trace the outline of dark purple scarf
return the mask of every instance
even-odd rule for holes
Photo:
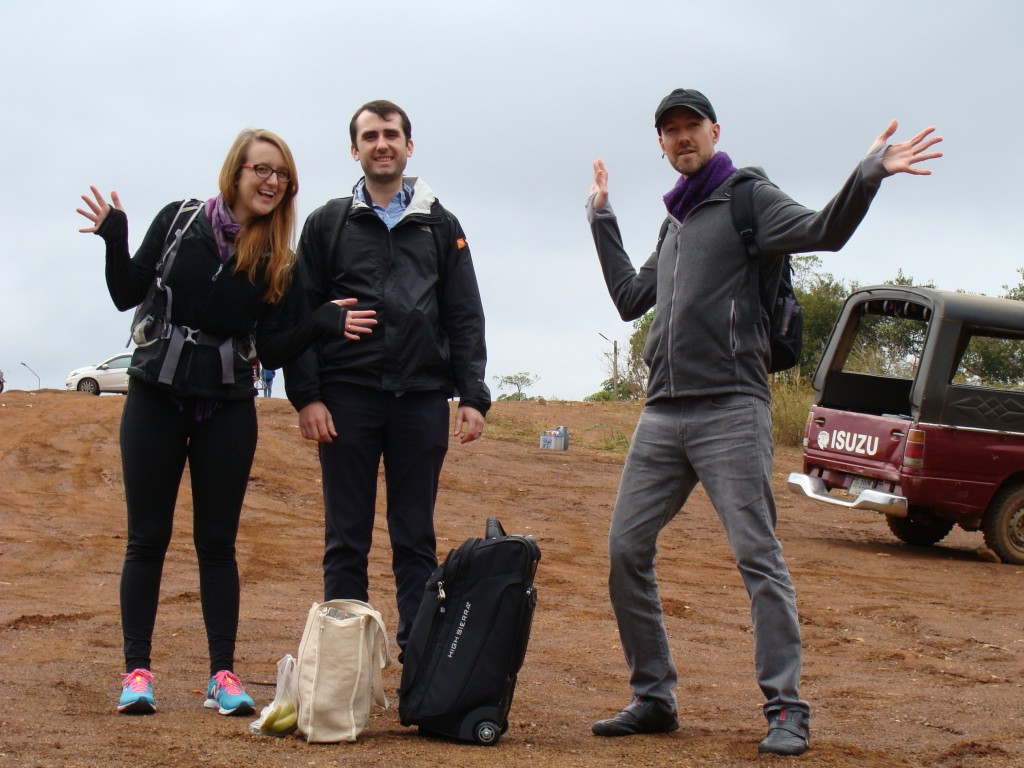
[[[717,151],[701,170],[689,177],[681,176],[673,188],[663,198],[667,209],[679,222],[683,222],[685,218],[698,204],[702,202],[723,182],[737,170],[726,153]]]
[[[241,225],[237,221],[225,202],[222,194],[208,200],[205,205],[205,212],[211,223],[221,261],[226,263],[230,258],[233,251],[234,241],[241,229]]]

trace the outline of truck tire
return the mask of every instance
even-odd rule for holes
[[[954,527],[954,523],[935,516],[926,510],[911,508],[909,517],[897,517],[886,514],[886,520],[889,528],[894,535],[905,543],[917,546],[931,546],[937,543],[947,536]]]
[[[1024,565],[1024,484],[1016,484],[1002,488],[993,498],[982,520],[982,527],[986,546],[998,554],[1001,560],[1005,563]]]

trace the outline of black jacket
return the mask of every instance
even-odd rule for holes
[[[223,400],[236,400],[254,397],[253,374],[253,336],[267,366],[278,367],[325,332],[340,333],[344,325],[344,311],[334,305],[321,307],[302,324],[282,332],[270,321],[270,306],[263,301],[267,286],[261,270],[255,283],[244,273],[234,274],[235,257],[221,263],[211,225],[204,212],[199,214],[184,234],[176,260],[165,280],[173,298],[170,322],[205,332],[209,336],[235,339],[232,360],[234,382],[223,384],[223,371],[218,347],[185,343],[170,386],[157,384],[168,346],[165,340],[135,349],[128,373],[133,378],[168,389],[178,396]],[[111,298],[118,310],[129,310],[142,302],[154,278],[156,266],[180,203],[169,204],[157,214],[134,258],[129,255],[127,215],[113,208],[96,231],[106,244],[106,281]]]
[[[173,298],[171,320],[174,324],[202,330],[212,336],[238,338],[240,347],[233,354],[234,383],[222,384],[222,368],[218,348],[185,343],[169,389],[179,396],[226,400],[237,400],[255,396],[252,362],[246,359],[249,350],[244,348],[266,308],[263,299],[267,286],[263,280],[251,281],[247,275],[234,273],[235,258],[221,264],[211,225],[205,214],[201,212],[185,233],[173,268],[165,278]],[[112,209],[97,232],[106,243],[106,279],[111,298],[119,310],[131,309],[143,301],[155,275],[155,267],[162,253],[166,236],[180,204],[173,203],[160,210],[134,257],[129,257],[127,218],[123,212]],[[167,348],[166,341],[135,349],[129,375],[156,386]]]
[[[326,335],[285,369],[286,392],[297,411],[321,398],[321,384],[348,383],[394,392],[423,391],[459,395],[461,403],[486,413],[490,406],[490,392],[484,380],[486,360],[483,310],[471,256],[460,223],[443,208],[423,181],[416,180],[412,200],[402,218],[390,231],[370,207],[354,199],[334,250],[328,254],[339,206],[328,204],[314,211],[307,219],[299,243],[296,282],[286,301],[290,323],[300,322],[329,299],[356,298],[359,302],[351,309],[374,309],[378,323],[371,333],[356,341]]]

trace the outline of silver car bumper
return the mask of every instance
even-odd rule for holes
[[[853,501],[847,501],[830,495],[823,481],[819,478],[799,473],[792,473],[788,476],[787,485],[791,491],[825,503],[857,510],[872,510],[896,517],[906,517],[908,513],[906,497],[869,489],[862,491]]]

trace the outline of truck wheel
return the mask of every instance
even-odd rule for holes
[[[497,743],[501,735],[501,729],[496,723],[485,720],[477,724],[474,731],[474,736],[477,743],[486,746],[492,746]]]
[[[931,546],[937,543],[947,536],[954,526],[953,522],[944,520],[928,512],[917,510],[911,507],[910,516],[904,518],[887,515],[886,520],[889,528],[894,535],[905,543],[918,546]]]
[[[982,520],[982,526],[986,545],[998,554],[1001,560],[1006,563],[1024,565],[1024,483],[1005,487],[998,492],[992,500]]]

